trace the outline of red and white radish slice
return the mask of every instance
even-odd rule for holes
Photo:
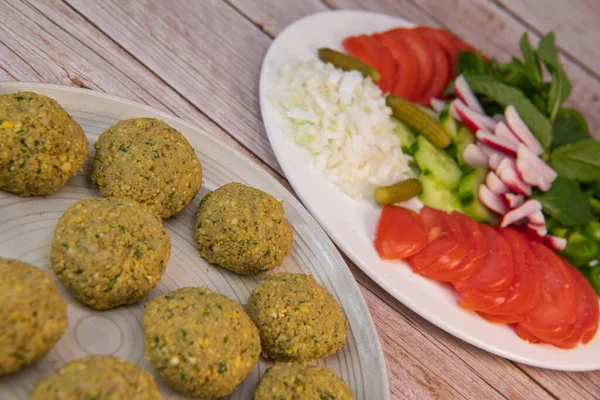
[[[539,211],[529,215],[527,218],[529,224],[537,225],[541,226],[545,226],[546,224],[545,218],[541,210]]]
[[[522,195],[529,197],[532,192],[531,186],[522,181],[522,180],[517,172],[516,165],[514,159],[506,157],[499,163],[496,169],[496,173],[500,178],[514,193]]]
[[[516,157],[518,144],[497,136],[486,130],[481,129],[476,132],[477,138],[483,143],[493,148],[513,157]]]
[[[558,175],[555,170],[554,170],[539,157],[526,146],[521,144],[517,148],[517,168],[519,168],[519,161],[522,163],[524,168],[530,167],[545,180],[551,183],[555,180]]]
[[[546,226],[542,225],[539,225],[529,224],[524,227],[525,232],[531,237],[535,240],[541,242],[546,236],[548,232]]]
[[[494,194],[499,195],[509,192],[510,188],[498,177],[494,171],[489,171],[489,172],[486,178],[485,184]]]
[[[445,107],[446,106],[446,102],[440,99],[434,98],[433,97],[430,101],[430,104],[433,110],[437,113],[439,114]]]
[[[567,244],[567,239],[550,235],[546,235],[543,240],[543,243],[551,249],[557,252],[560,252],[564,250]]]
[[[458,114],[459,120],[473,132],[476,132],[480,129],[494,130],[496,122],[491,118],[486,115],[473,110],[467,106],[464,102],[459,99],[455,99],[452,103],[454,107],[454,111]]]
[[[471,142],[465,149],[463,153],[463,159],[469,166],[474,167],[482,167],[488,165],[489,157],[483,153],[479,147]]]
[[[507,155],[481,142],[478,142],[477,145],[482,152],[488,156],[489,160],[489,165],[491,169],[495,170],[502,159]]]
[[[521,142],[520,141],[514,134],[510,128],[503,122],[498,122],[495,127],[494,132],[497,137],[505,139],[518,146]]]
[[[500,197],[492,192],[486,185],[480,185],[478,192],[479,199],[484,206],[493,211],[501,215],[503,215],[509,211],[508,207]]]
[[[514,106],[510,105],[505,109],[506,122],[513,132],[533,153],[537,155],[541,155],[543,151],[541,146],[535,137],[527,126],[521,118]]]
[[[516,223],[526,218],[530,215],[538,211],[541,211],[542,207],[541,203],[536,200],[528,200],[520,206],[514,209],[507,212],[503,217],[500,224],[503,228]]]
[[[519,195],[512,193],[503,193],[502,197],[510,209],[512,209],[518,207],[524,203],[525,201],[525,197],[521,195]]]
[[[455,79],[454,86],[454,94],[461,100],[469,107],[473,110],[479,113],[483,114],[485,113],[482,107],[477,98],[471,89],[468,83],[462,74]]]

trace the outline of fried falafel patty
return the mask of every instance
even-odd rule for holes
[[[196,225],[196,239],[200,255],[210,263],[244,275],[257,274],[280,266],[291,250],[294,236],[290,227],[285,218],[282,203],[263,191],[237,183],[229,183],[206,195],[200,205]]]
[[[94,146],[96,151],[92,168],[91,179],[98,184],[101,195],[110,198],[129,198],[149,207],[163,219],[179,213],[191,202],[199,189],[202,181],[202,168],[197,156],[192,147],[182,134],[164,122],[154,118],[134,118],[118,122],[103,132]]]
[[[88,141],[82,129],[56,101],[44,95],[31,92],[18,92],[9,94],[0,95],[0,189],[14,193],[20,196],[46,196],[63,187],[69,179],[82,169],[88,155]]]
[[[94,399],[129,400],[158,400],[162,398],[151,374],[138,366],[116,357],[100,355],[92,355],[87,357],[71,361],[48,377],[40,381],[36,386],[29,400],[90,400]]]
[[[331,369],[312,365],[308,366],[304,366],[299,364],[292,364],[278,363],[268,369],[260,381],[254,396],[254,400],[303,400],[324,399],[351,400],[355,397],[352,391],[345,381],[335,374]]]
[[[1,323],[0,334],[0,375],[11,373],[44,357],[55,343],[59,340],[68,324],[66,312],[66,304],[56,289],[52,276],[48,273],[28,264],[19,261],[0,258],[0,319]]]
[[[89,198],[81,200],[68,208],[59,220],[55,230],[51,252],[52,270],[75,298],[97,310],[104,310],[135,302],[143,298],[159,281],[163,274],[170,255],[170,246],[169,233],[163,225],[161,219],[146,207],[128,199]]]
[[[259,330],[264,357],[289,362],[308,362],[326,357],[334,353],[345,345],[348,323],[339,304],[327,290],[317,283],[313,276],[294,273],[279,273],[268,276],[254,289],[249,298],[246,310]]]
[[[261,349],[258,331],[240,305],[225,296],[213,292],[206,288],[186,287],[154,299],[147,304],[143,318],[143,326],[146,357],[161,377],[175,390],[183,395],[205,399],[212,399],[231,394],[250,372],[258,360]]]

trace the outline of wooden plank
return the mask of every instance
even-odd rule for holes
[[[258,0],[226,0],[233,6],[272,37],[276,36],[280,31],[293,22],[307,15],[319,12],[328,11],[330,8],[320,1],[298,1]]]
[[[166,84],[64,3],[58,0],[48,0],[32,3],[20,1],[1,4],[0,15],[4,15],[4,22],[0,26],[0,58],[3,62],[0,78],[4,80],[39,82],[85,87],[119,96],[143,103],[185,119],[224,141],[254,161],[266,167],[260,160]],[[274,176],[283,181],[280,175],[271,169],[265,168]]]
[[[499,0],[498,3],[514,14],[515,18],[520,19],[537,31],[542,33],[554,31],[559,39],[558,44],[561,49],[590,70],[594,72],[596,76],[600,76],[600,49],[597,43],[600,30],[600,2],[591,0],[571,0],[567,2],[563,0],[546,0],[543,4],[536,0]]]
[[[191,0],[182,0],[171,2],[156,0],[122,2],[118,0],[90,1],[78,0],[68,0],[69,4],[76,9],[151,70],[219,125],[265,162],[278,169],[278,165],[264,131],[257,97],[259,72],[263,56],[271,41],[267,35],[228,4],[221,0],[208,0],[201,3]]]
[[[525,26],[516,20],[501,7],[492,1],[486,0],[455,0],[450,3],[433,0],[372,0],[368,1],[352,0],[325,0],[326,3],[335,8],[361,8],[396,15],[420,24],[425,24],[446,27],[488,54],[501,60],[508,60],[512,55],[520,54],[518,44],[521,34],[527,30]],[[592,132],[600,132],[600,81],[579,66],[563,56],[562,60],[565,68],[574,86],[573,92],[567,104],[580,110],[585,116]],[[530,37],[535,43],[540,38],[539,34],[529,30]]]

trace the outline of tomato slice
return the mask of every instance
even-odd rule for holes
[[[428,106],[432,98],[440,98],[449,81],[451,78],[450,73],[449,60],[443,48],[435,38],[425,34],[425,38],[427,41],[429,50],[433,61],[434,69],[434,74],[430,86],[424,93],[420,100],[420,103]]]
[[[529,248],[528,244],[529,240],[525,235],[512,228],[499,229],[499,232],[507,241],[511,249],[515,271],[514,279],[508,290],[505,301],[500,305],[496,307],[485,311],[485,313],[479,313],[483,318],[498,323],[513,323],[521,321],[523,316],[531,311],[540,303],[542,294],[542,285],[540,268],[535,257]]]
[[[470,277],[479,271],[483,266],[484,257],[487,250],[487,243],[477,222],[464,214],[454,211],[451,215],[458,223],[461,228],[461,232],[468,240],[470,250],[464,259],[458,264],[452,267],[443,268],[433,272],[424,270],[422,274],[432,279],[447,282],[455,282]]]
[[[453,34],[445,30],[426,27],[418,27],[416,29],[421,31],[430,38],[434,38],[442,48],[446,54],[448,59],[449,75],[449,79],[454,79],[456,66],[458,58],[458,54],[455,42],[457,39]]]
[[[575,328],[572,334],[562,342],[554,344],[561,348],[574,348],[581,342],[585,344],[589,342],[595,335],[598,329],[599,319],[599,305],[597,295],[585,277],[573,266],[565,260],[563,261],[573,276],[575,282],[577,295],[579,300],[578,305],[577,316],[575,322]]]
[[[428,242],[428,230],[418,214],[415,212],[406,208],[392,205],[388,205],[383,208],[380,217],[375,238],[375,247],[380,257],[385,260],[403,259],[415,254],[425,247]]]
[[[423,97],[431,85],[434,74],[434,61],[432,55],[428,49],[428,42],[423,35],[414,29],[396,28],[384,33],[389,36],[395,41],[402,41],[408,46],[415,58],[417,65],[417,69],[419,72],[419,78],[412,97],[411,101],[420,101]]]
[[[389,93],[394,82],[396,71],[396,66],[394,58],[388,48],[380,44],[377,40],[370,36],[364,35],[345,38],[342,44],[347,52],[354,57],[370,65],[378,70],[381,74],[381,78],[377,84],[381,89],[383,93]]]
[[[517,324],[513,326],[513,327],[518,336],[525,341],[531,343],[540,343],[540,340],[536,337],[534,336],[526,330],[522,328],[521,324]]]
[[[578,300],[576,292],[576,286],[574,278],[559,256],[540,243],[531,241],[530,247],[534,255],[539,262],[542,279],[542,288],[543,292],[542,299],[538,306],[525,316],[520,324],[521,327],[544,342],[551,343],[558,343],[568,338],[574,331],[578,308]]]
[[[485,256],[484,265],[479,273],[467,279],[454,283],[455,288],[460,292],[474,290],[484,292],[497,292],[508,288],[514,280],[514,268],[510,246],[506,240],[492,228],[483,224],[479,224],[485,239],[488,245],[488,251]]]
[[[418,82],[418,74],[417,65],[415,57],[408,46],[402,40],[394,40],[390,35],[384,34],[375,34],[372,36],[391,51],[396,63],[396,74],[391,92],[393,94],[404,98],[411,101],[415,101],[414,94],[415,88]]]
[[[428,231],[428,244],[419,252],[407,259],[407,261],[415,273],[419,273],[427,267],[431,272],[449,265],[454,265],[465,257],[469,251],[467,242],[462,235],[461,229],[456,220],[446,213],[426,206],[421,209],[420,215]]]

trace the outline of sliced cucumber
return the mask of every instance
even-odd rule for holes
[[[461,211],[460,203],[455,193],[428,175],[422,175],[418,178],[422,186],[422,191],[419,197],[424,204],[434,208],[449,212],[456,210]]]
[[[450,106],[448,105],[440,112],[439,119],[440,123],[450,136],[453,142],[455,140],[459,127],[459,123],[452,117],[449,110]]]
[[[426,139],[422,136],[417,136],[417,143],[418,147],[414,154],[415,159],[421,169],[422,173],[429,174],[440,183],[450,189],[456,189],[462,174],[461,170],[456,163],[446,152],[435,147]]]
[[[481,168],[477,168],[466,174],[460,181],[458,189],[458,198],[463,211],[467,215],[478,221],[490,224],[494,224],[498,222],[498,216],[483,205],[479,200],[478,194],[479,188],[485,181],[488,172],[488,168],[483,167]]]
[[[463,126],[458,129],[454,142],[456,147],[456,157],[457,161],[460,166],[465,166],[466,164],[463,158],[463,153],[466,148],[469,144],[475,143],[475,137],[468,128]]]
[[[414,134],[409,127],[396,119],[392,117],[392,121],[394,122],[395,126],[393,131],[398,137],[400,141],[402,148],[403,153],[413,155],[414,153],[413,145],[416,143],[416,139]]]

